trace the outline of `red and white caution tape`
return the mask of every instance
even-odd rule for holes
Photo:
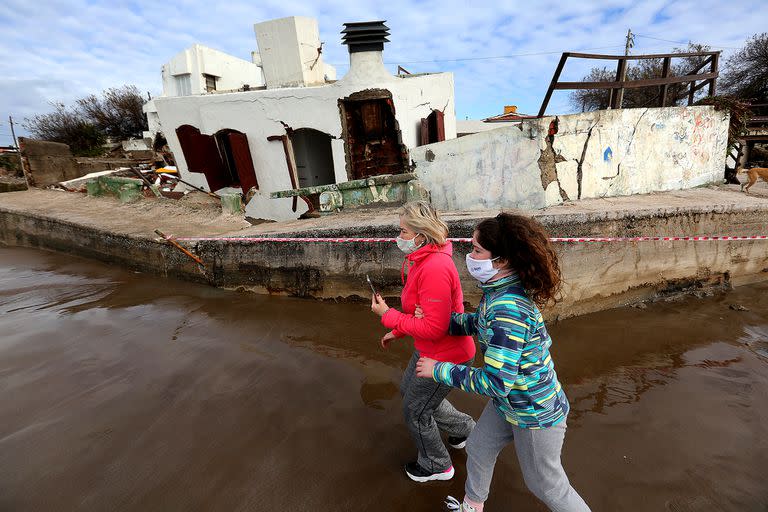
[[[549,241],[561,243],[596,243],[619,242],[646,242],[669,241],[735,241],[768,240],[768,235],[756,235],[754,236],[655,236],[633,237],[552,237]],[[192,242],[211,241],[241,242],[256,243],[262,242],[287,243],[291,242],[298,243],[388,243],[395,242],[396,238],[359,238],[301,237],[179,237],[174,239],[178,241]],[[471,243],[471,238],[449,238],[448,241]]]

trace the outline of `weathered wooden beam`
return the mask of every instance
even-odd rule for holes
[[[665,57],[663,63],[662,74],[662,78],[669,78],[670,71],[671,67],[671,57]],[[667,97],[669,84],[665,84],[661,86],[661,107],[666,107],[667,101]]]
[[[547,107],[553,91],[556,86],[565,64],[567,60],[571,53],[566,52],[565,51],[562,55],[553,77],[546,94],[538,113],[538,117],[543,117]]]
[[[709,52],[677,53],[656,54],[634,55],[614,55],[592,54],[569,52],[569,56],[577,58],[608,60],[639,60],[656,59],[668,57],[676,58],[693,57],[718,54],[721,53],[718,51],[713,51]]]
[[[613,101],[611,104],[611,109],[620,109],[622,105],[624,93],[624,89],[623,84],[626,82],[627,61],[626,59],[622,59],[618,61],[616,77],[616,81],[622,85],[616,92],[613,96]]]
[[[711,79],[717,77],[717,73],[708,73],[697,75],[688,75],[664,78],[645,79],[641,80],[627,81],[622,83],[617,81],[611,82],[561,82],[554,85],[554,90],[602,89],[633,88],[637,88],[677,83],[684,83]]]
[[[711,63],[710,72],[717,73],[719,70],[719,54],[717,55],[713,55],[711,59]],[[710,83],[708,94],[710,96],[715,96],[716,92],[716,86],[717,78],[713,78]]]

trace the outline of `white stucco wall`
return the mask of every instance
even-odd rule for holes
[[[685,189],[720,181],[723,175],[727,148],[728,115],[707,106],[609,110],[558,117],[558,131],[549,150],[545,139],[553,117],[523,122],[520,126],[503,128],[417,148],[410,152],[420,180],[431,193],[435,206],[440,209],[463,210],[494,208],[540,208],[564,202],[562,196],[573,199],[642,194],[657,191]],[[540,159],[548,151],[556,172],[547,175],[557,178],[544,189]],[[579,193],[578,165],[581,164],[581,189]]]
[[[148,123],[148,130],[143,132],[143,137],[151,139],[153,142],[157,133],[162,131],[162,125],[154,103],[154,99],[145,102],[142,108],[146,116]]]
[[[265,84],[261,68],[252,62],[229,55],[220,51],[196,44],[174,56],[169,62],[162,66],[163,96],[178,96],[176,76],[190,74],[191,95],[203,94],[206,92],[204,74],[217,76],[216,85],[217,90],[226,90],[239,89],[245,84],[255,87],[259,87]]]
[[[325,83],[326,72],[331,75],[328,79],[335,79],[335,70],[330,66],[326,70],[321,53],[318,57],[318,49],[321,45],[317,20],[309,17],[294,16],[257,23],[254,27],[266,81],[267,88],[311,86]]]
[[[354,71],[364,64],[362,73],[351,73],[333,84],[315,87],[285,88],[212,95],[155,98],[155,104],[171,149],[183,178],[200,187],[207,188],[207,183],[203,174],[189,173],[175,131],[176,127],[187,124],[197,127],[202,133],[213,134],[225,128],[241,131],[247,135],[260,190],[247,206],[246,214],[252,217],[279,220],[293,219],[308,209],[300,199],[297,212],[291,211],[292,199],[269,199],[270,192],[290,189],[291,185],[282,144],[278,141],[267,141],[268,136],[286,134],[285,124],[293,129],[312,128],[331,135],[336,182],[348,181],[341,121],[338,100],[367,89],[385,89],[391,92],[403,142],[409,150],[419,143],[420,119],[428,116],[432,109],[444,110],[446,138],[456,138],[453,77],[450,73],[417,76],[409,78],[394,77],[384,70],[380,52],[369,52],[377,55],[355,54],[356,65],[350,67]]]

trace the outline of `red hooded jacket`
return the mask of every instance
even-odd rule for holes
[[[410,262],[411,266],[401,295],[403,313],[391,307],[381,318],[382,324],[393,331],[396,337],[410,336],[414,337],[416,350],[422,355],[439,361],[459,364],[464,363],[474,358],[475,348],[473,338],[469,336],[451,336],[447,334],[452,312],[464,312],[463,295],[457,270],[452,259],[452,243],[448,242],[445,246],[427,245],[406,256],[404,264]],[[425,318],[418,318],[414,316],[416,304],[420,305]]]

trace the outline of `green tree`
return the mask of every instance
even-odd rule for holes
[[[88,118],[108,136],[118,140],[142,137],[142,132],[148,129],[146,118],[143,111],[144,99],[135,85],[126,85],[119,88],[111,88],[104,91],[101,98],[94,95],[90,95],[77,101],[78,105],[84,114]]]
[[[101,153],[101,148],[106,141],[106,135],[96,124],[87,119],[79,109],[66,107],[63,103],[50,103],[54,110],[46,114],[41,114],[25,119],[24,126],[37,139],[68,144],[74,155],[83,156],[97,155]]]
[[[51,103],[54,112],[38,115],[25,119],[24,126],[35,138],[68,144],[75,155],[82,156],[94,156],[103,153],[102,147],[110,136],[118,141],[141,136],[143,131],[147,129],[147,121],[142,109],[144,101],[135,85],[126,85],[118,88],[111,88],[104,91],[101,97],[90,95],[76,101],[75,106],[69,107],[61,103]]]

